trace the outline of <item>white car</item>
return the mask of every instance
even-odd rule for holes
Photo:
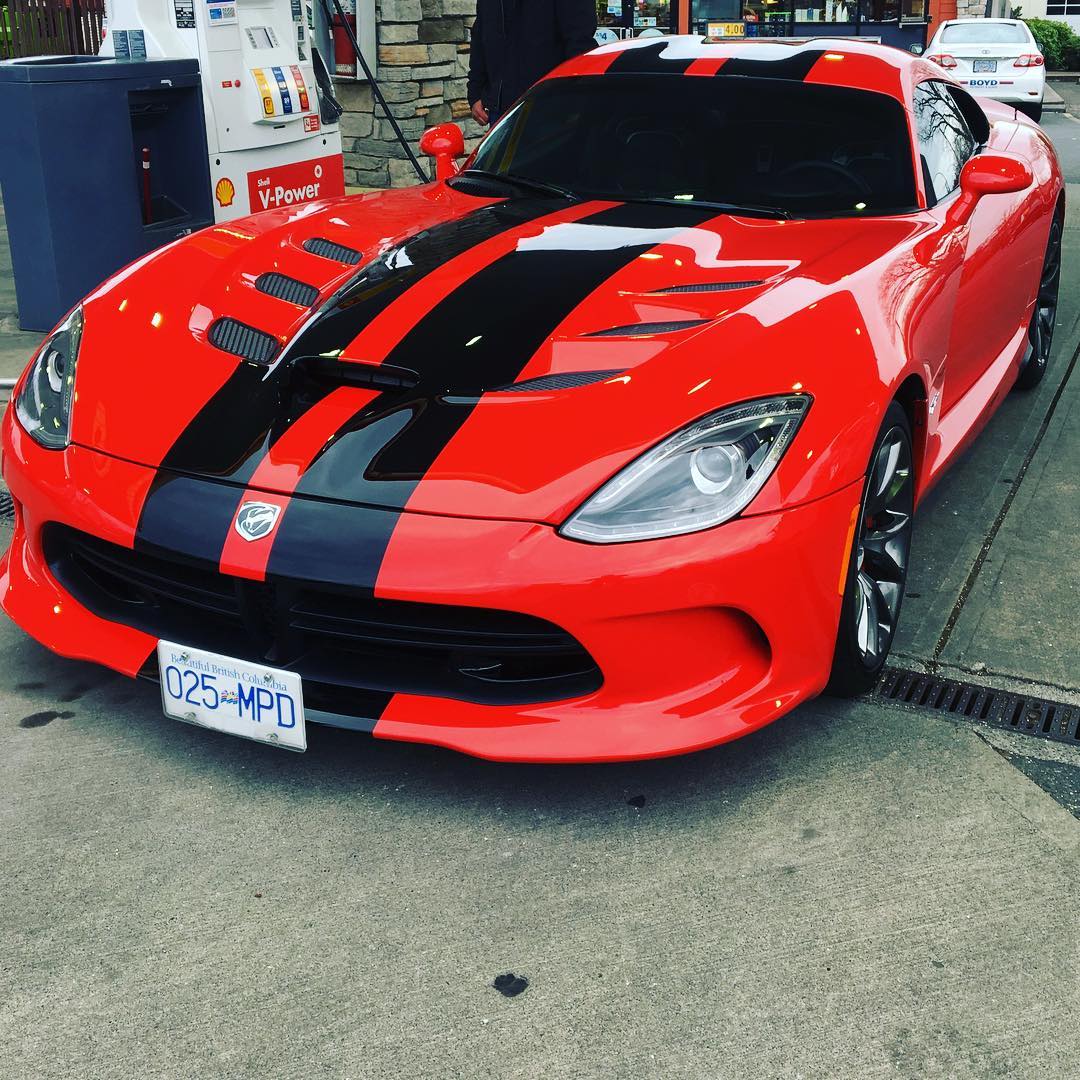
[[[1045,81],[1045,61],[1029,29],[1023,21],[1012,19],[973,18],[947,21],[940,26],[926,49],[926,58],[937,63],[975,95],[984,96],[1015,106],[1037,121],[1041,118]]]

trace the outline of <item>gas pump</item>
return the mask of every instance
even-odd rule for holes
[[[344,194],[344,174],[337,105],[321,57],[313,45],[301,0],[106,0],[106,34],[99,55],[131,60],[196,58],[200,67],[214,214],[219,223],[257,211],[299,205],[315,199]],[[152,171],[153,160],[142,163]]]

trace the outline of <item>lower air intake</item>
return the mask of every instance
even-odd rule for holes
[[[298,280],[276,272],[269,272],[261,275],[255,280],[255,288],[260,292],[302,307],[311,307],[319,297],[319,290],[313,286]]]
[[[313,238],[304,242],[303,247],[307,252],[348,265],[355,265],[361,261],[362,253],[356,250],[323,238]]]
[[[215,321],[210,328],[208,336],[210,343],[217,348],[256,364],[269,365],[279,352],[279,343],[272,335],[225,316]]]

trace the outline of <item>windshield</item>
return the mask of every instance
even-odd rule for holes
[[[1030,42],[1027,31],[1019,25],[1003,23],[980,23],[979,19],[971,22],[952,24],[943,29],[940,40],[943,44],[1026,44]]]
[[[559,78],[540,83],[493,131],[479,149],[471,168],[551,184],[581,197],[670,199],[682,201],[777,207],[794,216],[832,216],[910,210],[916,202],[911,149],[905,111],[898,101],[885,95],[839,87],[748,77],[694,77],[671,74],[624,75]]]

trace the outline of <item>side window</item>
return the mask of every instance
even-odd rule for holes
[[[915,87],[913,102],[922,168],[929,204],[933,205],[957,189],[961,168],[977,149],[977,144],[965,119],[953,98],[941,84],[929,80]]]

